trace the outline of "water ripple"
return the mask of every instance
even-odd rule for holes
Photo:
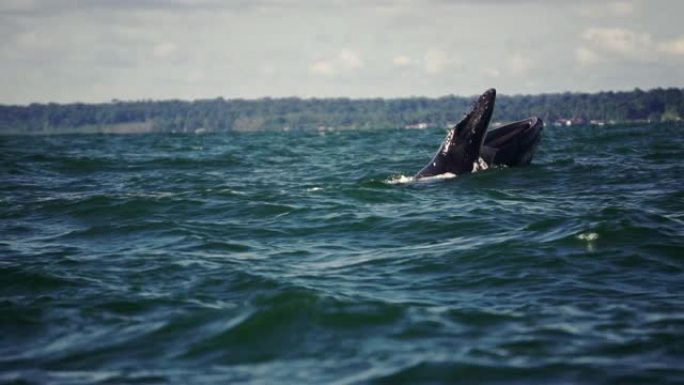
[[[682,127],[615,126],[599,128],[548,128],[532,167],[490,170],[420,183],[410,177],[430,158],[442,132],[389,130],[364,132],[179,135],[7,137],[0,142],[0,365],[0,383],[329,383],[333,384],[500,383],[677,383],[681,381],[684,292],[684,204]]]

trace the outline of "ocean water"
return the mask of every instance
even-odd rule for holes
[[[172,135],[0,137],[0,383],[7,384],[518,384],[682,384],[684,378],[684,125],[546,128],[533,165],[524,168],[492,169],[450,179],[416,182],[409,177],[429,161],[444,135],[441,130],[386,130],[359,132]]]

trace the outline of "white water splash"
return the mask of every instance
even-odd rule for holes
[[[401,175],[390,178],[385,182],[388,184],[394,185],[397,184],[406,184],[415,181],[415,177],[412,176],[408,176]]]
[[[386,183],[394,185],[395,184],[421,183],[427,183],[444,180],[455,178],[458,175],[451,173],[445,173],[441,174],[427,177],[416,178],[412,176],[408,176],[400,175],[392,178],[386,181]]]
[[[576,236],[578,240],[584,240],[589,242],[597,240],[599,237],[598,233],[590,232],[588,233],[583,233]]]
[[[599,237],[598,233],[592,232],[585,232],[587,233],[582,233],[577,235],[576,238],[587,242],[587,251],[591,253],[595,252],[596,248],[595,247],[595,242]]]
[[[417,179],[417,181],[422,182],[429,182],[443,180],[452,179],[457,177],[457,175],[452,173],[443,173],[445,174],[441,174],[428,177],[425,177]]]
[[[315,192],[324,190],[324,188],[320,187],[311,187],[313,188],[308,188],[307,191],[310,192]]]

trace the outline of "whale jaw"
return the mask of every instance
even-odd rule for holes
[[[540,141],[544,125],[543,121],[538,117],[534,116],[527,119],[507,124],[487,132],[481,152],[481,157],[491,166],[504,166],[509,167],[522,166],[530,164]]]

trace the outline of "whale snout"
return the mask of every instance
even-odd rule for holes
[[[479,101],[479,103],[485,105],[483,106],[488,106],[495,100],[496,96],[496,90],[493,88],[491,88],[487,90],[480,96]]]

